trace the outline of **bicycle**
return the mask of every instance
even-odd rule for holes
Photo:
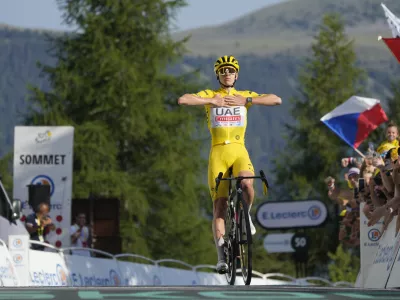
[[[222,178],[223,174],[221,171],[216,179],[216,186],[215,190],[217,193],[220,182],[224,180],[229,180],[229,185],[228,206],[225,218],[225,237],[224,250],[226,258],[226,262],[228,266],[228,270],[225,274],[227,281],[230,285],[234,285],[236,278],[237,252],[239,252],[241,271],[245,285],[250,285],[252,274],[252,237],[250,229],[249,215],[248,206],[243,197],[243,192],[241,188],[241,181],[245,179],[261,179],[267,191],[269,187],[268,182],[263,171],[260,169],[260,176],[251,176],[245,177],[241,176],[237,177],[232,177],[232,168],[229,168],[228,178]],[[232,180],[236,180],[235,188],[232,190]],[[247,245],[247,251],[244,250]]]

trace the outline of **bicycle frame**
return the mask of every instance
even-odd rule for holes
[[[260,172],[260,176],[241,176],[235,177],[221,178],[223,177],[223,173],[221,171],[218,176],[215,180],[216,180],[216,186],[215,190],[216,192],[218,191],[218,187],[221,181],[226,180],[233,181],[231,180],[236,180],[236,184],[234,192],[237,191],[241,190],[241,181],[245,179],[261,179],[264,184],[265,184],[268,190],[269,186],[269,185],[265,175],[263,171],[261,169]]]
[[[261,169],[260,176],[245,176],[231,177],[232,173],[232,168],[230,168],[228,178],[222,178],[223,174],[221,171],[216,179],[216,186],[215,190],[217,193],[219,185],[222,180],[229,180],[228,199],[228,205],[227,209],[229,216],[229,232],[227,232],[227,240],[225,240],[226,245],[225,252],[227,256],[231,256],[228,263],[229,268],[226,276],[229,284],[233,285],[236,278],[236,262],[237,252],[236,247],[248,243],[249,251],[248,265],[250,274],[246,275],[242,274],[246,285],[249,285],[251,281],[251,272],[252,266],[251,259],[251,246],[252,242],[251,235],[243,242],[239,236],[239,232],[243,230],[238,228],[243,220],[239,221],[238,218],[241,218],[241,214],[239,211],[243,210],[248,213],[248,208],[246,202],[244,202],[242,186],[241,185],[242,181],[246,179],[261,179],[267,188],[268,190],[269,185],[264,173]],[[246,216],[245,219],[246,233],[250,232],[248,216]],[[242,248],[239,248],[240,258],[242,264],[244,260],[242,260],[243,256]],[[236,180],[235,187],[232,191],[232,180]],[[238,205],[245,207],[238,210]],[[225,226],[227,226],[227,220],[225,216]]]

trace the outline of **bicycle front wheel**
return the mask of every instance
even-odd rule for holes
[[[226,213],[225,222],[226,236],[225,241],[225,245],[224,249],[226,261],[228,268],[227,272],[225,274],[226,279],[229,285],[234,285],[236,277],[236,247],[237,249],[235,238],[235,233],[234,229],[235,227],[235,223],[233,218],[233,208],[230,203]]]
[[[237,236],[237,240],[239,248],[241,271],[242,275],[245,285],[250,285],[252,277],[252,237],[250,227],[249,215],[248,206],[241,193],[238,194],[237,209],[238,217]]]

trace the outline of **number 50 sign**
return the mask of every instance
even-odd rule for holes
[[[309,238],[305,234],[301,233],[281,233],[279,234],[269,234],[265,237],[264,242],[264,246],[265,250],[269,253],[281,253],[300,252],[304,252],[308,251],[310,243]]]
[[[295,234],[294,234],[291,240],[291,246],[294,250],[296,252],[304,252],[308,251],[310,242],[309,239],[310,238],[303,233],[297,233]]]

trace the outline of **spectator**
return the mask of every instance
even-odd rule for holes
[[[76,217],[76,222],[75,224],[71,226],[70,232],[71,240],[71,246],[73,247],[86,248],[90,248],[89,241],[90,234],[89,229],[86,225],[86,217],[84,213],[79,213]],[[87,256],[91,256],[91,252],[87,250],[78,249],[76,250],[72,250],[72,254],[75,255]]]
[[[49,205],[45,203],[40,203],[33,213],[27,217],[25,221],[25,225],[27,230],[30,235],[30,239],[34,241],[44,242],[45,230],[47,229],[54,230],[55,228],[54,224],[52,224],[52,221],[48,214],[50,210]],[[38,250],[44,250],[45,246],[36,244],[31,244],[31,249]]]
[[[377,152],[380,154],[386,154],[390,149],[394,147],[398,147],[399,145],[398,136],[399,138],[398,126],[393,123],[389,123],[387,127],[386,134],[386,136],[387,140],[383,142],[379,147],[378,145]]]

